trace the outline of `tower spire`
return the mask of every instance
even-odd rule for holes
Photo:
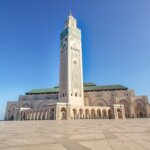
[[[72,13],[70,9],[70,16],[72,16]]]
[[[76,28],[76,20],[72,15],[71,9],[69,15],[67,18],[65,22],[65,28],[69,26],[70,27]]]

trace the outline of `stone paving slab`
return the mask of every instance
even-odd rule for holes
[[[110,120],[99,119],[95,120],[85,120],[55,121],[49,121],[51,120],[43,121],[5,121],[7,122],[1,121],[0,124],[0,150],[150,150],[150,119],[134,119],[114,120]]]

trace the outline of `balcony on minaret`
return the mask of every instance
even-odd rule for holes
[[[68,27],[76,28],[76,19],[72,16],[71,12],[70,14],[66,21],[65,22],[65,28]]]

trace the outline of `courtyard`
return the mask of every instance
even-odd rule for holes
[[[91,120],[73,120],[63,121],[59,120],[57,121],[53,120],[49,121],[50,120],[40,121],[5,121],[7,122],[1,121],[0,124],[0,150],[150,150],[150,119],[123,119],[117,120],[99,119]]]

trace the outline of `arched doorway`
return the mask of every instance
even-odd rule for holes
[[[110,108],[108,111],[108,118],[111,119],[112,119],[113,115],[112,114],[112,110]]]
[[[94,119],[95,119],[95,110],[93,108],[91,111],[91,118]]]
[[[101,110],[99,108],[97,111],[97,118],[100,119],[101,117]]]
[[[141,111],[139,114],[140,119],[141,118],[145,117],[144,116],[144,115]]]
[[[107,117],[107,113],[105,109],[102,111],[103,115],[103,119],[106,119]]]
[[[42,113],[42,120],[47,120],[47,110],[43,110]]]
[[[67,118],[67,113],[65,108],[63,107],[61,110],[61,120],[66,120]]]
[[[83,109],[79,109],[79,118],[82,119],[83,119]]]
[[[17,105],[13,104],[9,107],[8,112],[8,116],[7,120],[12,120],[10,121],[15,120],[19,119],[16,117],[17,112],[16,107],[17,109]]]
[[[75,109],[73,109],[73,119],[77,119],[77,110]]]
[[[118,119],[123,119],[122,115],[122,111],[118,108],[117,111]]]
[[[129,118],[130,116],[130,107],[127,101],[128,100],[122,100],[118,103],[124,105],[125,113],[126,118]]]
[[[89,117],[90,113],[89,115],[89,109],[86,109],[85,112],[85,119],[89,119],[90,115]]]
[[[50,113],[50,120],[54,120],[55,111],[54,108],[51,108]]]
[[[10,121],[14,120],[14,116],[12,115],[11,114],[9,120],[12,120]]]
[[[139,102],[136,104],[136,116],[139,118],[141,118],[145,117],[145,113],[146,115],[144,108],[144,104],[143,104]]]

